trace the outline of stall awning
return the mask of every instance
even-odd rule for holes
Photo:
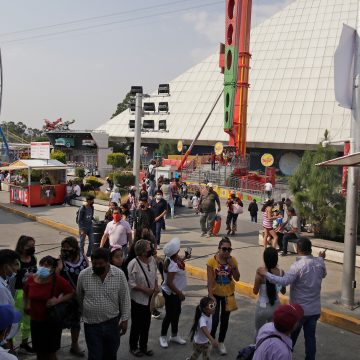
[[[359,152],[357,153],[356,153],[333,159],[316,164],[316,166],[360,166],[360,152]]]
[[[0,167],[0,170],[20,170],[25,169],[46,170],[56,170],[67,169],[67,165],[57,160],[50,160],[32,159],[26,160],[28,159],[24,160],[18,160],[8,165],[9,166]]]

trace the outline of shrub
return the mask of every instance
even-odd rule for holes
[[[134,185],[135,181],[135,176],[130,172],[111,172],[110,174],[109,172],[109,177],[112,179],[115,185],[120,187],[121,188],[125,188]]]
[[[75,175],[78,179],[79,178],[83,179],[85,176],[85,172],[84,168],[80,168],[79,167],[75,168]]]
[[[87,185],[91,187],[91,189],[97,189],[101,187],[102,186],[102,182],[97,179],[96,177],[90,176],[86,178],[85,186]]]
[[[123,153],[109,153],[107,157],[107,164],[112,166],[114,168],[112,169],[120,168],[124,168],[126,165],[126,155]]]

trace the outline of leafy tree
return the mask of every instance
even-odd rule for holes
[[[173,142],[169,141],[171,142],[161,143],[160,143],[158,148],[155,151],[155,153],[159,153],[161,154],[163,158],[168,158],[166,157],[170,154],[178,154],[177,145],[175,142]]]
[[[122,112],[128,109],[132,96],[130,92],[128,92],[122,102],[120,102],[117,106],[117,107],[116,111],[112,114],[111,118],[113,118],[118,115]]]
[[[123,153],[109,153],[107,157],[107,164],[112,166],[114,168],[112,169],[122,168],[126,167],[126,155]]]
[[[65,164],[66,162],[66,154],[63,152],[59,150],[57,150],[53,151],[50,155],[50,158],[54,160],[57,160]]]
[[[338,167],[319,167],[314,165],[316,164],[336,157],[336,150],[332,147],[323,147],[319,145],[316,151],[305,151],[300,164],[296,171],[289,181],[290,191],[295,195],[295,207],[299,216],[303,219],[307,219],[313,226],[315,235],[327,238],[337,238],[344,235],[345,208],[345,200],[340,193],[341,179],[340,173]]]

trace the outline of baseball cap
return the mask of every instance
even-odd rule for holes
[[[16,311],[14,307],[10,305],[0,305],[0,330],[4,330],[10,327],[12,324],[17,323],[21,320],[21,313],[17,311]]]
[[[213,183],[207,183],[207,187],[209,188],[213,188]]]
[[[285,305],[280,305],[275,311],[273,315],[273,321],[276,329],[281,332],[285,333],[286,332],[292,331],[296,323],[304,316],[304,312],[302,308],[299,304],[287,304]]]

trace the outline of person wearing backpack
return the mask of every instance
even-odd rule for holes
[[[297,326],[299,321],[303,318],[304,312],[301,306],[297,304],[287,304],[285,305],[280,305],[274,313],[273,318],[273,322],[263,325],[260,330],[257,337],[255,350],[252,360],[269,360],[273,359],[282,360],[292,360],[292,341],[290,336],[292,332]]]
[[[89,243],[88,248],[86,254],[87,257],[90,257],[92,253],[94,242],[94,238],[93,227],[92,222],[94,218],[94,196],[88,195],[86,198],[86,203],[80,207],[77,213],[76,220],[79,227],[80,243],[80,248],[83,254],[84,254],[85,239],[88,235]]]

